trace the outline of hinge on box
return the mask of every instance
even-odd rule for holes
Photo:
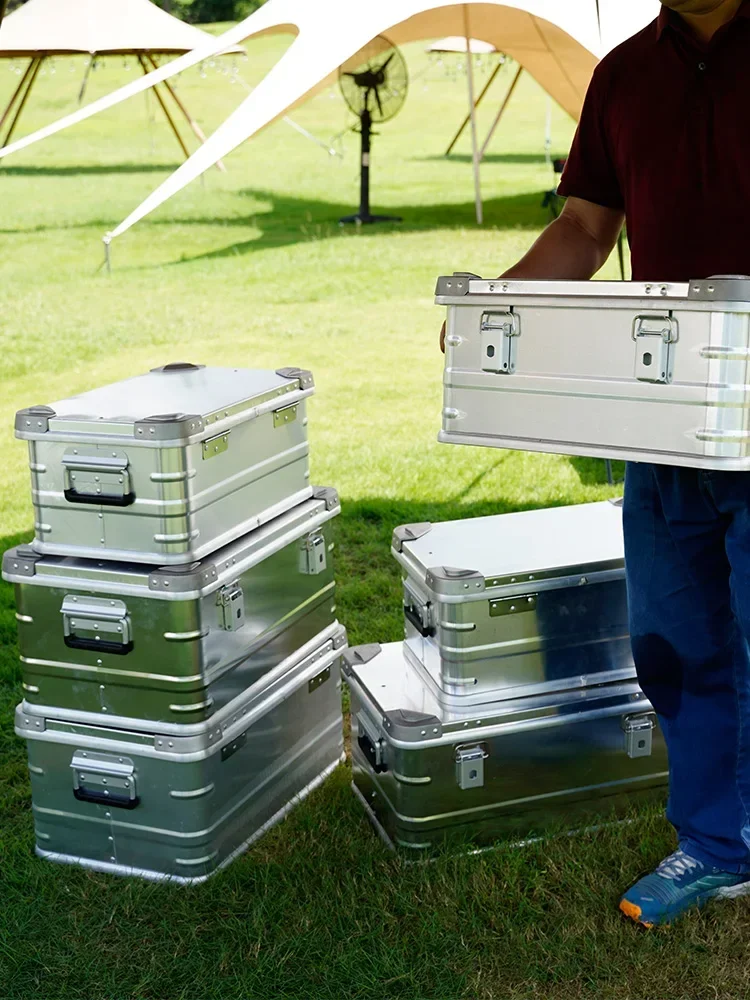
[[[205,460],[211,458],[228,450],[228,445],[229,431],[223,433],[210,438],[202,442],[202,458]]]
[[[273,424],[274,428],[286,425],[297,420],[298,403],[291,405],[274,411],[273,416]]]
[[[625,716],[622,721],[622,726],[625,736],[625,747],[628,757],[637,758],[651,755],[652,749],[653,734],[655,723],[653,715],[649,714]]]
[[[484,761],[488,756],[488,752],[483,744],[456,746],[455,758],[456,766],[456,779],[459,786],[462,790],[484,786]]]
[[[219,625],[222,630],[231,631],[238,631],[245,623],[244,594],[240,583],[236,581],[234,583],[227,585],[219,590],[217,596],[217,603],[219,610]]]

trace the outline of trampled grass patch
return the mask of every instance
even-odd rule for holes
[[[343,158],[332,158],[280,121],[227,159],[227,175],[213,170],[113,245],[113,275],[104,275],[100,238],[177,166],[175,141],[143,97],[0,164],[0,549],[31,535],[25,449],[12,436],[13,413],[21,406],[55,399],[174,360],[273,368],[288,364],[312,368],[319,388],[309,411],[314,480],[338,487],[345,507],[337,527],[339,610],[353,643],[400,638],[400,581],[388,549],[394,525],[601,499],[612,494],[601,462],[437,445],[440,403],[439,311],[431,303],[436,275],[461,268],[492,275],[513,261],[546,224],[543,194],[555,181],[543,155],[546,99],[529,79],[519,88],[482,171],[487,225],[475,227],[467,136],[447,161],[441,154],[464,111],[464,79],[410,46],[411,93],[402,114],[378,131],[373,154],[373,206],[405,217],[402,225],[358,232],[338,228],[337,218],[357,203],[357,136],[342,136]],[[350,793],[347,765],[245,856],[203,887],[180,889],[59,868],[35,859],[25,750],[12,731],[12,709],[21,696],[11,588],[0,586],[0,975],[3,1000],[483,1000],[604,998],[642,1000],[747,996],[750,913],[744,901],[719,904],[663,933],[643,934],[619,920],[614,903],[625,885],[672,847],[672,834],[657,808],[634,813],[629,824],[528,846],[412,867],[391,856],[373,834]],[[247,89],[218,63],[184,75],[179,92],[209,131],[240,102]],[[84,63],[58,59],[29,104],[28,128],[72,109]],[[335,90],[292,112],[294,120],[327,141],[350,122]],[[289,41],[267,38],[249,44],[239,73],[251,87]],[[129,78],[121,59],[92,73],[91,98]],[[565,154],[573,124],[553,108],[553,154]],[[0,103],[17,78],[0,64]],[[480,119],[486,128],[497,105],[488,99]]]

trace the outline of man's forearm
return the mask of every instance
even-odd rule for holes
[[[601,268],[606,261],[617,237],[619,226],[612,226],[613,236],[610,243],[609,234],[603,241],[600,233],[597,237],[591,233],[573,216],[568,216],[564,213],[547,227],[524,257],[501,276],[505,278],[530,279],[588,280]]]

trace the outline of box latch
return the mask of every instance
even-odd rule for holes
[[[219,610],[219,625],[221,629],[228,631],[236,631],[242,628],[245,623],[244,593],[238,581],[227,585],[219,590],[217,596],[217,603]]]
[[[484,761],[488,756],[488,752],[483,744],[457,746],[455,754],[457,784],[462,790],[484,786]]]
[[[672,379],[673,357],[674,353],[673,344],[678,340],[678,324],[675,318],[668,316],[638,316],[634,319],[632,335],[636,345],[635,364],[635,376],[637,380],[655,383],[669,383]]]
[[[486,312],[482,314],[480,329],[482,357],[482,370],[502,374],[513,374],[515,370],[515,343],[520,333],[519,316],[510,312]]]
[[[654,716],[650,714],[642,714],[623,717],[622,726],[625,736],[625,747],[628,757],[635,758],[650,756],[652,752],[653,733],[655,726]]]
[[[324,535],[319,532],[314,532],[301,542],[299,561],[299,572],[304,575],[317,575],[325,571],[327,567],[326,542]]]

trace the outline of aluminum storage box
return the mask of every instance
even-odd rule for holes
[[[394,531],[392,552],[404,575],[405,644],[410,657],[425,666],[425,676],[438,697],[463,699],[472,703],[574,687],[598,681],[633,678],[635,673],[629,639],[621,512],[618,503],[604,502],[434,523],[401,526]]]
[[[26,546],[5,552],[2,576],[14,584],[25,699],[49,712],[66,709],[183,725],[207,719],[319,633],[335,623],[332,520],[340,511],[336,491],[319,487],[313,497],[201,561],[182,567],[151,567],[141,564],[38,555]]]
[[[592,282],[484,280],[467,274],[438,278],[436,302],[448,306],[443,419],[440,440],[452,443],[614,458],[709,469],[744,470],[750,468],[750,278],[722,277],[685,283]]]
[[[414,856],[426,854],[444,842],[484,844],[505,836],[524,836],[560,828],[569,829],[615,817],[638,800],[663,797],[668,777],[666,749],[651,707],[633,680],[527,698],[504,700],[482,706],[481,715],[470,707],[447,707],[433,695],[418,672],[404,661],[402,643],[354,648],[345,654],[344,674],[351,691],[353,788],[375,826],[389,845],[401,847]]]
[[[28,440],[35,522],[35,548],[41,553],[165,564],[182,564],[199,559],[310,497],[305,400],[314,390],[310,372],[287,368],[276,372],[224,368],[178,363],[47,406],[31,406],[16,415],[16,436]]]
[[[107,720],[63,719],[24,704],[16,709],[16,733],[27,741],[37,853],[51,860],[74,863],[100,871],[179,881],[200,881],[232,860],[322,781],[344,757],[339,662],[346,634],[342,629],[281,674],[275,674],[207,724],[183,728],[180,734],[135,727],[130,719]]]

